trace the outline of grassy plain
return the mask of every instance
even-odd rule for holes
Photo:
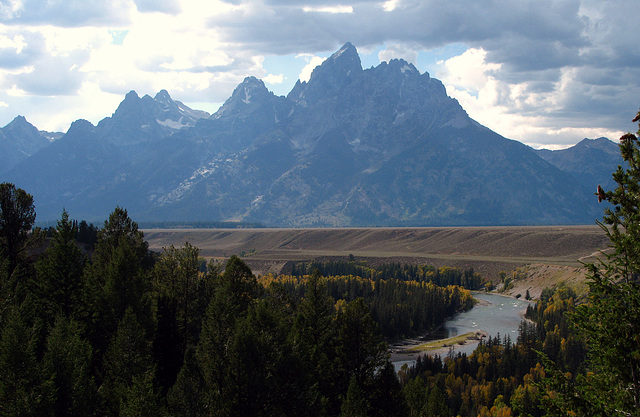
[[[234,254],[244,254],[244,261],[258,274],[285,272],[290,261],[328,260],[343,259],[350,255],[373,265],[388,262],[471,268],[488,278],[495,279],[502,270],[524,280],[535,277],[537,281],[547,283],[562,280],[582,280],[584,275],[580,261],[593,261],[600,251],[607,248],[608,241],[600,227],[595,226],[534,226],[486,227],[383,228],[262,229],[148,229],[143,231],[151,249],[160,251],[170,245],[180,246],[187,242],[199,248],[204,258],[222,260]],[[532,282],[528,283],[532,297],[541,290]],[[511,293],[523,292],[528,288],[516,286]]]

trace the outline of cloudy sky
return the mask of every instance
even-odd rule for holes
[[[640,106],[640,2],[636,0],[301,0],[0,0],[0,127],[7,124],[17,115],[23,115],[38,128],[51,131],[66,131],[73,120],[83,118],[95,123],[111,114],[129,90],[152,95],[166,88],[173,98],[198,109],[214,112],[230,95],[236,85],[249,75],[263,79],[270,90],[279,95],[287,95],[298,78],[307,79],[312,68],[349,40],[358,48],[365,69],[393,58],[403,58],[444,83],[450,96],[458,99],[470,116],[508,138],[517,139],[534,147],[563,148],[584,139],[605,136],[616,139],[624,132],[638,129],[630,122]]]

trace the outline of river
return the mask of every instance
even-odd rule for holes
[[[527,307],[532,302],[491,293],[474,292],[473,296],[480,301],[471,310],[457,314],[451,318],[437,331],[430,334],[424,341],[445,339],[470,332],[483,331],[491,337],[500,336],[501,340],[508,334],[514,344],[517,340],[519,326],[523,318],[523,314]],[[469,354],[477,347],[478,341],[461,346],[456,345],[451,347],[456,355],[459,352]],[[410,365],[415,361],[415,357],[402,359],[402,355],[394,355],[394,364],[397,370],[405,363]]]

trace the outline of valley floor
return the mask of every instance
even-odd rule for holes
[[[187,241],[200,249],[200,255],[207,259],[224,259],[239,253],[256,274],[279,273],[286,269],[287,262],[340,259],[351,255],[372,265],[393,262],[412,264],[428,264],[438,267],[446,266],[464,269],[471,268],[494,281],[502,270],[509,275],[517,273],[528,280],[519,283],[508,293],[515,296],[519,293],[523,296],[528,288],[533,298],[548,284],[562,280],[582,280],[581,261],[594,261],[599,251],[607,248],[608,240],[599,226],[530,226],[496,227],[374,228],[299,229],[149,229],[143,231],[151,249],[159,251],[170,245],[181,246]]]

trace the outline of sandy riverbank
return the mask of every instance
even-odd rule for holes
[[[443,356],[447,355],[451,347],[458,347],[476,344],[489,335],[483,331],[475,331],[445,339],[433,340],[425,342],[419,339],[410,339],[406,340],[401,343],[390,346],[390,362],[397,362],[416,360],[418,356],[426,354]]]

